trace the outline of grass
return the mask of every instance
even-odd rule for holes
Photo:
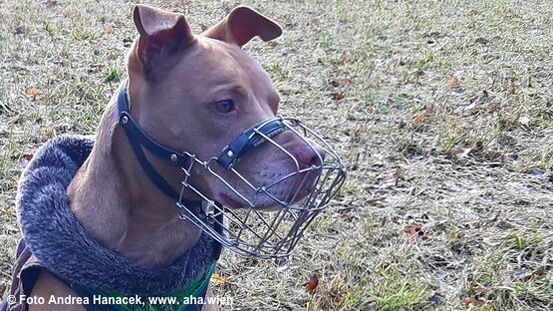
[[[553,2],[544,1],[394,1],[388,0],[268,1],[244,1],[284,25],[284,36],[271,45],[256,40],[245,47],[268,70],[282,96],[282,114],[298,116],[325,134],[348,163],[349,179],[330,211],[316,219],[294,257],[285,265],[239,257],[226,253],[219,266],[228,283],[215,286],[216,294],[235,298],[235,310],[548,310],[553,309],[552,231],[553,173],[553,67],[550,50],[553,45]],[[14,205],[17,178],[28,161],[24,159],[49,138],[64,132],[94,134],[101,112],[117,86],[117,81],[125,78],[124,56],[135,33],[130,14],[133,1],[7,1],[0,2],[0,269],[0,287],[7,287],[18,234]],[[184,12],[195,29],[216,23],[237,1],[151,1],[159,6]],[[306,294],[304,285],[314,273],[319,273],[319,284],[314,294]],[[407,232],[412,225],[422,226],[422,234],[416,237]],[[36,94],[28,94],[27,88],[36,88]]]

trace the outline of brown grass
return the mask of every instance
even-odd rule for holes
[[[282,95],[282,114],[297,116],[326,134],[347,161],[350,175],[346,185],[330,211],[316,220],[287,266],[225,254],[219,265],[229,284],[216,286],[217,295],[233,297],[235,310],[551,310],[553,306],[553,220],[549,212],[553,202],[552,166],[553,144],[553,63],[551,53],[553,42],[553,1],[415,1],[349,0],[265,1],[243,1],[282,23],[286,33],[272,45],[256,40],[245,48],[268,70]],[[93,133],[102,111],[120,79],[125,77],[124,58],[128,43],[135,35],[130,16],[132,2],[59,0],[55,6],[43,1],[4,1],[0,2],[0,224],[0,286],[7,286],[16,242],[19,237],[14,208],[16,181],[26,162],[25,157],[50,137],[67,132],[86,134]],[[195,29],[216,23],[238,1],[151,1],[163,7],[185,12]],[[319,285],[313,296],[306,293],[303,286],[315,272],[320,275]],[[423,227],[414,237],[407,233],[410,224]]]

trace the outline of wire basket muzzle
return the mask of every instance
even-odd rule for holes
[[[263,122],[245,131],[225,148],[219,156],[206,161],[202,161],[193,156],[188,167],[182,168],[186,176],[182,183],[181,196],[177,204],[181,211],[181,218],[190,221],[224,246],[240,254],[251,255],[261,258],[271,258],[289,256],[308,226],[319,213],[328,207],[329,202],[337,193],[345,180],[346,172],[344,164],[325,139],[296,119],[279,118]],[[275,152],[279,152],[289,163],[286,172],[258,184],[239,170],[237,164],[246,154],[256,152],[260,146],[267,143]],[[190,183],[193,172],[198,171],[196,166],[219,181],[232,196],[240,199],[241,208],[228,208]],[[309,148],[313,158],[309,164],[298,160],[297,156],[277,141],[277,136],[285,131]],[[182,195],[190,190],[202,199],[204,205],[202,210],[188,206]],[[264,203],[262,207],[258,206],[261,199]]]

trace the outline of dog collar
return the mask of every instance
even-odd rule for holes
[[[169,197],[177,201],[180,199],[180,195],[156,170],[146,157],[142,148],[143,147],[157,157],[176,167],[187,167],[190,160],[190,156],[184,153],[179,152],[175,150],[161,145],[147,135],[138,125],[131,115],[128,103],[126,87],[122,86],[119,91],[118,98],[119,123],[123,128],[135,155],[144,171],[153,184],[163,193]],[[201,202],[188,202],[190,206],[196,206],[201,205]]]

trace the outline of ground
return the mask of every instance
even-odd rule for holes
[[[285,34],[273,43],[254,41],[244,48],[268,70],[282,96],[282,115],[299,117],[326,136],[346,161],[350,175],[342,191],[325,214],[317,218],[287,265],[244,258],[226,253],[219,265],[221,277],[214,287],[217,295],[234,298],[233,306],[222,306],[226,310],[552,310],[553,306],[553,220],[549,212],[553,202],[553,55],[553,1],[425,1],[349,0],[263,1],[242,1],[281,23]],[[132,1],[6,0],[0,2],[0,163],[0,286],[7,287],[19,233],[14,202],[18,177],[33,152],[49,138],[64,133],[93,134],[104,107],[125,75],[124,56],[135,33],[130,16]],[[184,12],[196,31],[215,23],[239,1],[151,1],[161,7]],[[305,285],[315,274],[319,277],[318,288],[307,294]]]

